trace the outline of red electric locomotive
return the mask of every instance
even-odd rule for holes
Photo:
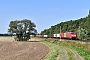
[[[74,32],[68,32],[64,33],[61,33],[61,38],[67,38],[72,39],[76,39],[76,33]]]
[[[61,35],[61,38],[65,38],[72,39],[76,39],[76,33],[74,32],[65,32],[67,33],[62,32],[60,36],[60,34],[54,34],[55,39],[56,38],[60,38]]]

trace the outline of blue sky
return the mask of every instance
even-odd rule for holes
[[[48,28],[53,25],[58,24],[58,23],[67,21],[72,20],[78,19],[84,17],[86,17],[88,14],[88,12],[90,8],[90,0],[0,0],[0,33],[7,33],[10,21],[15,20],[29,19],[30,20],[35,23],[37,27],[36,28],[38,32],[42,32],[41,31]]]

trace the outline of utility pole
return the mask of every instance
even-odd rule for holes
[[[60,42],[61,40],[61,25],[60,27]]]
[[[50,39],[51,37],[51,28],[50,30]]]
[[[79,33],[78,38],[80,38],[80,25],[79,27],[79,31],[78,29]]]

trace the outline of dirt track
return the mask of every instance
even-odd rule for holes
[[[10,41],[12,42],[8,41],[10,42],[3,40],[5,41],[0,41],[0,60],[40,60],[45,57],[48,53],[49,52],[49,48],[47,47],[43,44],[39,42],[14,42]],[[1,39],[0,38],[0,40],[1,40]],[[6,38],[6,40],[7,40],[7,39]]]

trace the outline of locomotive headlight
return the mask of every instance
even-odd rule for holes
[[[71,36],[75,36],[77,35],[73,35]]]

